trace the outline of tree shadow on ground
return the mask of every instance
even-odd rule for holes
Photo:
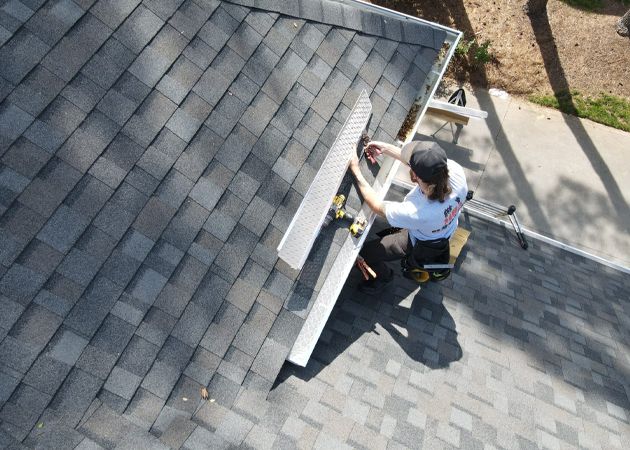
[[[577,142],[604,186],[613,205],[619,221],[627,221],[630,217],[630,209],[613,175],[589,135],[581,121],[574,117],[563,114],[564,120],[575,137]],[[530,17],[532,27],[543,58],[544,66],[554,93],[571,92],[569,83],[563,69],[547,13],[545,13],[537,17]],[[577,109],[571,99],[569,109],[572,110],[572,114],[577,115]]]

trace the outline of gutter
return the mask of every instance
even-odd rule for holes
[[[294,364],[305,367],[342,289],[359,252],[376,218],[374,214],[365,203],[361,212],[368,220],[367,228],[358,240],[349,233],[335,259],[300,333],[286,359]],[[417,95],[412,110],[417,110],[414,124],[404,142],[397,141],[399,147],[412,140],[438,87],[463,33],[429,22],[393,11],[358,0],[343,0],[343,2],[351,4],[355,7],[377,12],[401,20],[413,21],[423,25],[446,31],[446,41],[447,47],[443,46],[437,58],[426,77],[426,82]],[[380,200],[384,199],[392,184],[402,162],[381,154],[378,158],[380,167],[373,186]]]

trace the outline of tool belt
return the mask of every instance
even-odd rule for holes
[[[430,241],[417,241],[413,248],[411,255],[401,261],[401,265],[404,277],[415,281],[421,283],[428,280],[433,281],[441,281],[447,278],[450,274],[450,268],[433,268],[424,266],[439,265],[448,265],[450,257],[450,247],[448,239],[439,239]]]

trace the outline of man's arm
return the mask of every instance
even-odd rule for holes
[[[378,200],[378,195],[374,189],[370,186],[361,173],[358,159],[355,152],[350,162],[350,168],[357,182],[360,191],[365,201],[373,212],[383,217],[386,217],[385,210],[386,205],[388,202]]]
[[[401,155],[401,149],[394,145],[383,142],[377,141],[372,141],[367,144],[367,149],[371,149],[374,150],[376,155],[380,154],[384,154],[392,157],[402,162],[406,165],[409,164],[405,161],[404,161]]]

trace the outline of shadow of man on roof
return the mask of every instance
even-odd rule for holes
[[[350,274],[307,365],[305,369],[287,362],[277,378],[275,386],[294,376],[307,382],[339,358],[345,358],[351,366],[349,373],[367,384],[377,385],[377,374],[387,372],[388,364],[395,363],[409,367],[420,373],[448,368],[463,357],[455,320],[443,302],[440,283],[425,282],[422,287],[404,278],[396,270],[396,281],[376,295],[367,295],[357,291],[357,285],[364,279],[360,271],[353,269]]]

